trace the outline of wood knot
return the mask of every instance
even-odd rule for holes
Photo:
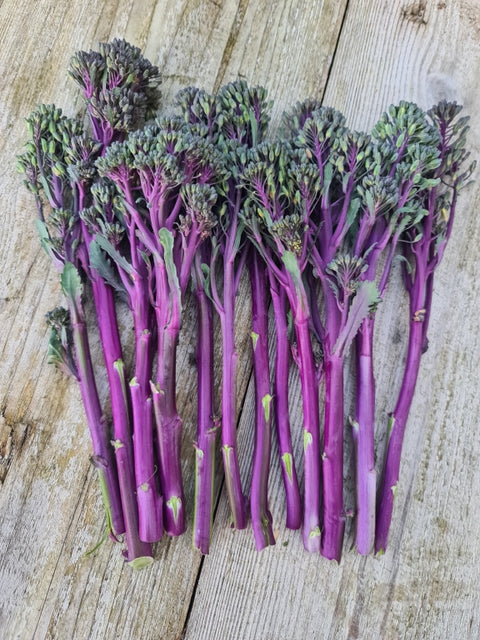
[[[426,8],[426,4],[425,0],[420,0],[403,6],[402,11],[402,18],[407,21],[422,25],[428,24],[425,18]]]

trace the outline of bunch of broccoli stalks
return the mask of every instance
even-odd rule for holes
[[[30,138],[18,162],[37,204],[39,233],[43,246],[58,267],[65,305],[47,315],[51,329],[49,360],[77,379],[84,403],[109,529],[115,539],[125,533],[127,561],[136,569],[152,563],[152,544],[166,534],[177,537],[186,530],[186,509],[181,468],[182,419],[176,407],[176,353],[184,302],[191,287],[197,306],[197,346],[198,396],[193,543],[202,553],[208,553],[211,535],[217,431],[221,440],[225,482],[234,528],[245,529],[249,513],[257,549],[276,543],[267,501],[273,423],[275,427],[286,498],[287,528],[302,528],[305,549],[340,561],[345,523],[343,487],[345,422],[344,407],[344,360],[353,346],[356,354],[356,410],[351,422],[356,464],[356,544],[359,554],[385,551],[399,473],[402,442],[422,355],[426,348],[435,271],[451,233],[458,194],[474,168],[466,165],[467,117],[459,118],[460,106],[443,101],[427,112],[407,101],[389,108],[369,135],[349,130],[341,113],[309,99],[284,115],[281,137],[267,138],[270,104],[265,90],[236,80],[214,95],[192,87],[179,91],[173,115],[159,116],[159,71],[125,40],[115,40],[94,51],[76,53],[68,72],[84,93],[87,119],[67,118],[57,107],[41,105],[27,120]],[[373,358],[375,312],[385,293],[392,265],[399,257],[410,305],[410,323],[402,386],[388,424],[388,436],[381,483],[375,473],[375,392]],[[236,441],[236,332],[240,330],[250,330],[256,402],[250,498],[242,487]],[[85,300],[93,299],[110,392],[111,425],[99,400],[91,357]],[[288,401],[288,379],[292,359],[298,368],[303,398],[303,461],[294,459]],[[248,271],[251,286],[252,320],[249,328],[234,325],[236,296],[243,271]],[[218,314],[222,346],[222,391],[220,411],[213,404],[213,320]],[[126,366],[117,320],[118,305],[128,304],[134,333],[133,361]],[[273,310],[275,344],[273,366],[269,369],[268,310]]]

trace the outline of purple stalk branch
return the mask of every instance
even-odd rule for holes
[[[182,422],[176,408],[176,357],[178,338],[180,327],[180,302],[173,291],[171,297],[171,308],[164,309],[165,304],[156,307],[158,338],[157,354],[158,352],[156,383],[151,385],[157,432],[160,464],[160,478],[164,504],[164,525],[166,533],[173,536],[179,536],[184,532],[186,527],[181,462],[181,444]],[[157,263],[155,271],[159,271]]]
[[[303,401],[304,436],[304,506],[303,529],[303,543],[306,550],[310,552],[319,552],[321,545],[320,512],[320,441],[319,404],[317,378],[310,336],[309,321],[305,314],[297,311],[294,322],[297,342],[299,367]]]
[[[214,420],[213,379],[213,327],[212,304],[206,293],[203,283],[201,268],[201,257],[198,253],[195,262],[194,284],[198,311],[197,357],[198,385],[197,418],[197,441],[195,445],[196,454],[195,459],[195,501],[193,531],[193,545],[204,554],[209,553],[213,512],[215,461],[215,447],[217,427]]]
[[[375,535],[376,474],[374,466],[375,387],[373,371],[373,356],[372,358],[374,317],[370,316],[363,321],[356,339],[356,359],[357,381],[356,410],[355,419],[353,423],[353,438],[356,456],[357,502],[356,529],[356,543],[358,553],[364,555],[369,554],[373,547]]]
[[[400,462],[404,435],[408,416],[413,399],[415,387],[418,375],[423,347],[423,329],[422,322],[411,319],[407,358],[400,394],[395,408],[389,419],[389,433],[387,449],[376,524],[375,553],[383,553],[386,549],[393,510],[394,500],[399,478]]]
[[[275,544],[275,539],[272,527],[272,517],[268,507],[268,481],[270,465],[271,441],[271,396],[268,344],[268,311],[266,271],[261,256],[256,252],[251,252],[249,264],[252,298],[252,335],[255,393],[255,431],[251,488],[251,511],[252,525],[256,547],[258,552],[267,546]]]
[[[343,377],[344,360],[343,356],[329,355],[324,362],[325,384],[325,409],[324,446],[322,458],[323,480],[324,485],[323,498],[323,527],[321,552],[324,557],[340,561],[345,524],[345,516],[343,502],[343,440],[344,406]]]
[[[282,474],[286,497],[286,526],[291,529],[297,529],[301,527],[302,515],[301,499],[293,451],[289,413],[289,402],[288,398],[289,378],[290,346],[288,338],[286,295],[283,287],[279,287],[274,276],[270,273],[270,288],[274,312],[276,345],[275,374],[274,397],[275,419],[280,454]]]
[[[222,452],[225,474],[226,487],[233,521],[233,526],[238,529],[244,529],[247,523],[246,508],[246,502],[242,489],[237,452],[236,435],[236,395],[237,355],[235,345],[235,327],[234,323],[235,307],[235,280],[234,257],[225,256],[224,263],[223,308],[217,309],[219,313],[222,333],[222,370],[223,374],[222,389]]]

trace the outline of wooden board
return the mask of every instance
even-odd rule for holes
[[[292,0],[204,0],[27,2],[0,1],[0,212],[0,586],[0,637],[7,639],[73,639],[252,640],[455,638],[479,638],[480,528],[480,440],[476,435],[480,413],[477,368],[480,355],[478,324],[480,226],[476,214],[480,201],[478,184],[462,193],[455,230],[436,279],[430,338],[407,431],[389,549],[383,558],[360,558],[353,549],[353,530],[350,522],[341,566],[304,552],[299,533],[285,530],[283,491],[274,449],[270,496],[278,544],[258,554],[250,531],[236,532],[229,529],[226,497],[220,493],[210,556],[203,558],[191,549],[191,513],[188,533],[179,540],[164,540],[155,547],[156,563],[136,575],[123,564],[118,546],[105,544],[91,556],[85,555],[102,536],[102,512],[95,476],[88,460],[89,445],[78,388],[46,364],[47,331],[42,317],[61,300],[55,271],[39,247],[34,226],[33,203],[15,171],[15,157],[25,139],[24,119],[39,102],[55,102],[71,115],[80,107],[78,95],[65,73],[71,53],[117,36],[129,39],[162,69],[164,104],[169,104],[179,87],[194,84],[212,90],[237,77],[265,85],[275,102],[272,125],[277,128],[282,110],[309,95],[343,111],[350,125],[367,129],[390,103],[406,98],[426,107],[444,97],[458,100],[473,117],[470,141],[474,157],[480,154],[480,123],[476,117],[480,104],[480,9],[476,0],[451,2],[358,0],[351,2]],[[398,361],[404,355],[396,336],[404,330],[407,311],[397,273],[378,320],[376,360],[380,417],[392,409],[388,389],[399,384]],[[189,307],[179,351],[179,405],[185,409],[184,459],[187,499],[192,500],[195,372],[192,365],[194,313]],[[240,332],[238,407],[242,473],[248,487],[252,442],[253,392],[247,332]],[[293,420],[300,434],[301,402],[298,378],[292,373],[291,395]],[[239,298],[239,327],[249,326],[248,284],[243,282]],[[347,482],[346,505],[352,507],[351,481]],[[385,441],[380,431],[377,444],[381,453]]]

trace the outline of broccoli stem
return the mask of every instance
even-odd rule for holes
[[[291,529],[297,529],[301,527],[302,515],[301,499],[293,453],[288,401],[290,348],[286,315],[286,295],[284,289],[278,286],[278,282],[272,273],[270,280],[270,288],[274,312],[276,347],[274,394],[275,422],[280,453],[282,474],[286,498],[286,526]]]
[[[357,551],[363,555],[369,554],[373,547],[375,534],[376,482],[376,475],[374,464],[375,384],[373,369],[373,358],[372,354],[373,342],[374,316],[370,316],[364,319],[356,337],[356,352],[357,390],[355,419],[353,425],[353,438],[356,456],[357,502],[356,527],[356,539]]]
[[[120,493],[120,498],[112,499],[112,490],[113,478],[107,481],[109,488],[110,503],[112,510],[112,523],[120,507],[123,514],[124,526],[127,547],[126,554],[127,561],[135,568],[140,568],[153,560],[150,545],[142,542],[138,536],[138,519],[134,488],[133,472],[128,443],[125,432],[119,430],[114,433],[114,447]],[[86,326],[78,311],[77,305],[71,304],[70,312],[72,319],[73,338],[77,357],[77,366],[80,386],[95,453],[101,461],[103,467],[103,460],[107,461],[105,474],[114,474],[114,465],[108,463],[111,448],[108,444],[108,437],[95,383],[93,368],[90,356]],[[120,383],[124,380],[123,366],[120,361],[112,362],[112,375],[117,375]],[[126,404],[127,400],[125,388],[121,398],[115,398],[116,402]],[[128,411],[126,406],[123,411]],[[115,383],[113,387],[118,388]]]
[[[408,416],[413,399],[424,343],[423,322],[417,319],[415,312],[424,307],[414,303],[421,299],[416,295],[410,306],[412,317],[410,327],[407,357],[400,393],[394,410],[389,419],[389,433],[384,470],[380,492],[379,506],[377,511],[375,549],[375,553],[383,553],[386,549],[393,510],[394,500],[399,478],[400,463],[403,440]]]
[[[223,352],[222,357],[222,421],[221,425],[222,445],[222,453],[224,466],[226,487],[233,521],[233,526],[238,529],[245,529],[247,520],[246,513],[246,502],[243,494],[237,453],[236,436],[236,401],[237,355],[235,345],[235,327],[234,323],[236,290],[235,281],[234,258],[227,255],[224,259],[224,267],[223,304],[219,312],[222,335]]]
[[[139,530],[141,539],[151,543],[160,540],[163,534],[163,500],[157,488],[156,478],[157,474],[153,441],[153,429],[152,402],[150,392],[150,381],[152,374],[153,351],[152,346],[152,337],[150,327],[150,310],[148,300],[148,286],[144,279],[140,277],[135,280],[131,298],[131,305],[134,323],[135,341],[135,376],[130,384],[133,418],[133,443],[135,475],[139,516]]]
[[[181,462],[181,445],[182,421],[177,411],[176,402],[176,354],[179,330],[179,316],[168,321],[157,307],[158,337],[158,355],[156,383],[152,388],[158,443],[160,467],[160,480],[163,496],[164,512],[163,516],[165,530],[168,535],[179,536],[185,531],[186,527]]]
[[[319,552],[321,539],[320,522],[320,442],[319,405],[317,379],[310,335],[309,320],[303,313],[297,313],[294,321],[297,343],[299,367],[303,401],[304,439],[304,506],[303,529],[303,543],[306,550],[310,552]]]
[[[329,559],[340,561],[345,524],[345,518],[343,502],[343,446],[344,402],[343,380],[344,358],[338,355],[329,355],[324,362],[325,386],[325,413],[323,465],[323,512],[322,555]]]
[[[270,464],[271,444],[271,396],[268,342],[268,315],[267,282],[266,273],[261,256],[256,251],[251,253],[249,265],[252,299],[252,332],[255,396],[255,431],[251,488],[251,513],[252,525],[256,547],[259,551],[267,546],[275,544],[275,539],[272,527],[272,517],[268,507],[268,481]]]
[[[213,515],[216,427],[214,420],[213,379],[213,327],[212,304],[206,293],[202,278],[200,253],[195,259],[194,287],[198,311],[197,356],[198,388],[197,421],[197,437],[195,463],[195,501],[193,531],[193,545],[204,554],[208,554],[210,542]]]
[[[129,409],[123,395],[124,389],[124,382],[115,369],[115,363],[121,360],[122,356],[115,309],[115,305],[112,291],[97,274],[93,274],[91,279],[93,295],[98,321],[98,326],[110,392],[114,441],[129,443],[131,439]],[[122,495],[122,505],[125,500]]]
[[[115,460],[106,421],[101,408],[93,371],[85,322],[77,309],[77,305],[68,300],[71,318],[73,339],[77,368],[78,380],[93,447],[95,465],[100,478],[102,493],[108,524],[112,529],[111,533],[115,536],[125,532],[125,525]],[[107,491],[102,491],[105,486]]]
[[[135,490],[135,484],[134,465],[130,434],[123,434],[129,438],[121,439],[116,432],[114,444],[122,504],[126,527],[126,538],[127,548],[125,556],[129,564],[134,568],[139,569],[153,562],[152,550],[150,544],[140,539],[139,534],[139,528],[138,507]],[[125,373],[122,359],[113,364],[123,388],[123,395],[126,412],[128,409],[128,393],[125,381]]]
[[[154,452],[152,408],[152,397],[146,395],[146,391],[135,378],[130,383],[130,389],[132,401],[134,432],[134,463],[138,510],[139,532],[140,539],[146,542],[155,542],[161,539],[163,532],[163,500],[157,489],[155,481]]]

